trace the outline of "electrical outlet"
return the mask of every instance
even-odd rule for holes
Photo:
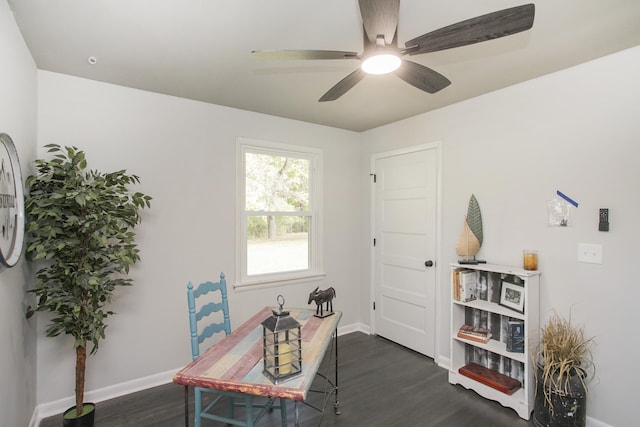
[[[603,256],[602,245],[598,244],[593,244],[579,243],[578,250],[578,260],[579,262],[599,264],[603,264]]]

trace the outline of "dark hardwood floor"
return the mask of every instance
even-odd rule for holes
[[[431,359],[382,338],[361,333],[352,333],[339,337],[339,398],[341,414],[335,415],[331,402],[323,415],[304,405],[300,405],[300,426],[343,426],[347,427],[368,426],[433,426],[454,427],[458,426],[507,427],[529,426],[534,424],[518,417],[515,411],[492,401],[485,400],[474,392],[448,383],[446,370],[439,367]],[[184,410],[183,387],[173,384],[168,384],[107,401],[98,403],[95,421],[96,427],[146,427],[156,426],[179,427],[184,426]],[[279,410],[267,414],[256,427],[277,427],[281,426]],[[43,420],[39,427],[58,427],[62,425],[61,414]],[[202,427],[220,426],[219,423],[203,420]],[[293,426],[293,402],[289,407],[289,425]],[[312,397],[318,405],[319,394]]]

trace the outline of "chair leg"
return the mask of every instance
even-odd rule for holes
[[[286,399],[282,398],[280,398],[280,407],[282,422],[282,427],[287,427],[287,418],[286,403]]]
[[[194,387],[195,406],[194,411],[194,427],[201,427],[201,423],[202,401],[202,393],[200,389],[196,387],[195,389]]]

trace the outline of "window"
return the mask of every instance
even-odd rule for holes
[[[238,216],[236,262],[238,270],[236,287],[241,287],[276,284],[285,282],[316,278],[322,274],[321,220],[320,216],[322,152],[314,149],[243,139],[238,140]]]

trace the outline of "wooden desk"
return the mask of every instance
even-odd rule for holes
[[[326,352],[333,340],[335,351],[335,382],[332,389],[335,394],[335,406],[338,411],[337,330],[337,326],[342,316],[341,311],[322,319],[314,316],[315,310],[303,308],[287,308],[292,316],[301,324],[302,342],[302,374],[277,385],[272,383],[263,373],[262,322],[270,316],[272,308],[265,307],[255,315],[176,374],[173,378],[173,382],[185,386],[185,399],[187,399],[188,386],[214,389],[277,398],[285,398],[295,401],[296,425],[298,425],[298,411],[297,402],[303,402],[307,399],[311,386]],[[188,414],[188,401],[185,400],[185,410]],[[184,416],[188,426],[188,415]]]

